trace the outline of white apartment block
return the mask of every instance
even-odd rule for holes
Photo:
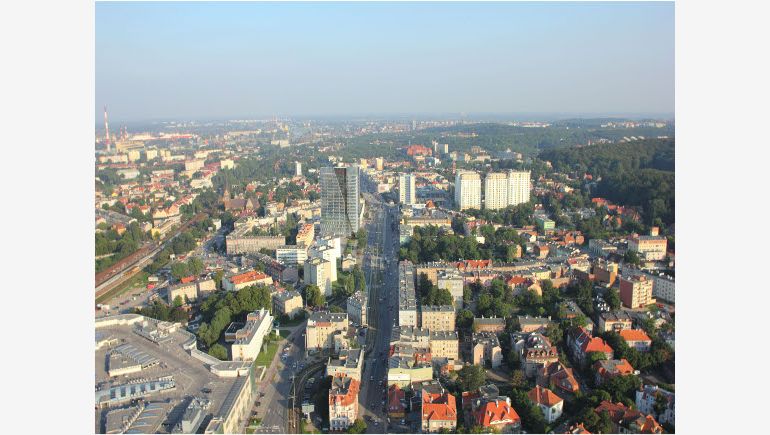
[[[455,181],[455,202],[459,210],[472,209],[481,209],[481,179],[479,174],[474,171],[458,171]]]
[[[508,171],[508,205],[513,205],[513,206],[529,202],[530,198],[531,184],[531,171]]]
[[[402,204],[411,205],[416,203],[415,181],[416,177],[412,174],[401,174],[399,177],[399,187],[400,203]]]
[[[332,273],[332,264],[324,259],[318,258],[312,258],[305,261],[304,266],[304,282],[307,284],[313,284],[318,286],[324,296],[328,297],[332,295],[332,282],[330,278]]]
[[[277,247],[275,252],[276,260],[285,265],[290,265],[303,264],[307,258],[307,250],[304,246],[290,245],[282,245]]]
[[[486,209],[495,210],[504,208],[508,206],[508,187],[509,183],[508,178],[504,173],[491,172],[485,177],[484,190],[485,200],[484,204]]]
[[[247,314],[247,321],[245,326],[236,332],[236,341],[232,344],[231,351],[231,356],[233,361],[253,361],[259,355],[262,345],[264,337],[271,331],[273,323],[273,318],[269,311],[264,309]]]

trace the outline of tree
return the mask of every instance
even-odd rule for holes
[[[181,295],[177,295],[173,300],[173,307],[176,308],[182,306],[184,303],[184,301]]]
[[[486,380],[486,372],[483,367],[476,365],[471,365],[465,366],[458,372],[458,377],[462,391],[469,391],[474,390],[483,385]]]
[[[228,359],[228,354],[226,348],[220,344],[216,343],[209,349],[208,353],[212,356],[223,361]]]
[[[367,245],[367,235],[368,237],[367,230],[363,227],[359,229],[358,229],[356,233],[357,249],[361,250],[365,249]]]
[[[325,305],[325,299],[318,286],[313,284],[311,284],[306,286],[305,291],[305,300],[307,305],[313,307],[320,307]]]
[[[522,389],[527,387],[527,381],[522,370],[518,369],[512,372],[511,379],[511,387],[518,389]]]
[[[621,303],[617,289],[613,288],[608,289],[605,295],[605,300],[612,310],[618,310],[620,307],[620,303]]]
[[[178,262],[171,265],[171,273],[174,278],[179,279],[183,278],[190,275],[189,269],[187,263],[180,263]]]
[[[456,325],[458,329],[465,329],[469,330],[472,326],[474,321],[474,316],[472,312],[467,309],[462,309],[457,315],[456,321]]]
[[[367,426],[363,419],[357,418],[352,425],[348,428],[347,433],[352,434],[358,434],[365,433],[367,429]]]
[[[606,354],[603,352],[588,352],[587,356],[588,356],[587,360],[589,365],[593,365],[595,362],[607,359]]]
[[[630,264],[636,265],[640,265],[641,261],[637,253],[633,251],[629,250],[628,249],[624,255],[624,262]]]

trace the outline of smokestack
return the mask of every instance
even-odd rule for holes
[[[104,114],[105,132],[106,130],[105,137],[107,147],[107,151],[110,151],[110,138],[108,124],[107,106],[104,106]]]

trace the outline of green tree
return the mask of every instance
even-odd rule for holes
[[[195,257],[191,257],[188,261],[187,265],[190,275],[200,275],[204,269],[204,265],[200,258]]]
[[[640,265],[641,261],[637,253],[633,251],[627,250],[625,254],[624,255],[624,262],[629,264],[636,265]]]
[[[184,303],[184,301],[181,295],[177,295],[174,299],[173,302],[173,306],[174,308],[182,306]]]
[[[347,433],[352,434],[361,434],[366,432],[367,428],[367,426],[363,419],[357,418],[352,425],[348,428]]]
[[[185,277],[191,275],[187,264],[185,263],[178,262],[171,265],[171,272],[172,276],[178,280]]]
[[[484,368],[479,365],[469,365],[463,367],[458,373],[458,378],[462,391],[470,391],[476,389],[484,384],[486,380],[486,373]]]
[[[313,307],[320,307],[325,305],[325,299],[320,289],[317,285],[310,284],[306,286],[305,291],[305,300],[307,305]]]
[[[220,344],[216,343],[209,349],[208,354],[218,359],[225,361],[228,359],[228,354],[226,348]]]
[[[617,289],[613,288],[608,289],[606,293],[604,298],[606,302],[612,310],[619,310],[621,301]]]

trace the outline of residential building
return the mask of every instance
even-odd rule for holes
[[[599,385],[612,377],[618,376],[633,375],[635,371],[634,369],[627,360],[623,358],[624,359],[613,359],[596,361],[593,366],[595,373],[595,379],[596,385]]]
[[[336,358],[329,357],[326,368],[326,376],[346,376],[361,382],[362,371],[364,358],[364,350],[360,348],[358,349],[349,349],[341,350]]]
[[[236,291],[248,286],[255,285],[263,285],[267,286],[272,285],[273,282],[271,277],[259,271],[252,270],[244,273],[236,274],[223,278],[222,283],[223,289],[229,291]]]
[[[580,386],[574,375],[572,368],[566,367],[559,362],[552,362],[538,370],[536,381],[538,385],[565,392],[574,394],[580,390]]]
[[[245,225],[236,228],[229,234],[225,237],[226,247],[226,251],[228,255],[252,254],[257,253],[264,249],[269,250],[274,250],[285,243],[285,238],[282,236],[258,236],[250,234],[253,227]]]
[[[635,410],[628,407],[622,403],[614,403],[607,401],[603,401],[593,410],[598,414],[604,411],[607,412],[613,424],[613,433],[650,434],[663,434],[663,429],[653,416],[644,414],[639,410]]]
[[[545,233],[553,232],[555,229],[555,221],[552,220],[545,216],[539,215],[534,217],[538,228]]]
[[[495,369],[502,364],[502,351],[497,334],[489,332],[480,332],[478,333],[473,333],[472,338],[471,350],[472,354],[472,364],[477,365],[488,365]]]
[[[318,286],[324,296],[328,297],[332,295],[332,279],[331,281],[332,270],[335,265],[328,261],[320,258],[310,258],[305,261],[304,266],[304,279],[306,284],[312,284]]]
[[[636,349],[641,352],[646,352],[650,350],[651,344],[651,338],[647,335],[645,331],[640,329],[624,329],[619,331],[619,335],[625,340],[628,346]]]
[[[321,207],[321,231],[322,235],[348,236],[355,232],[359,229],[362,209],[359,193],[360,185],[359,180],[360,170],[358,166],[352,165],[345,167],[325,167],[320,169]]]
[[[530,202],[531,182],[531,171],[509,171],[507,175],[508,177],[508,187],[507,204],[514,206]]]
[[[662,260],[666,257],[667,247],[667,238],[662,236],[636,236],[628,240],[628,250],[634,252],[638,253],[641,259],[651,261],[658,261]]]
[[[295,163],[295,176],[302,176],[302,166],[301,162],[297,161]]]
[[[389,386],[387,391],[387,414],[390,419],[394,421],[394,422],[405,418],[407,409],[406,402],[405,392],[402,388],[395,384]]]
[[[509,205],[508,197],[509,181],[505,173],[490,172],[487,175],[484,182],[484,196],[485,194],[484,205],[485,209],[494,210],[505,208]]]
[[[404,260],[399,263],[399,307],[398,326],[412,326],[416,327],[418,323],[417,302],[414,281],[414,266],[410,261]]]
[[[327,244],[319,244],[315,246],[312,246],[309,250],[309,258],[319,258],[329,262],[330,262],[328,280],[332,283],[337,281],[337,259],[341,257],[341,252],[334,247]]]
[[[413,174],[400,174],[399,179],[399,199],[401,204],[411,205],[416,203],[416,190],[415,186],[416,176]]]
[[[299,292],[295,290],[287,290],[289,291],[277,292],[273,295],[273,305],[275,314],[285,315],[291,319],[299,315],[303,312],[303,300]]]
[[[653,282],[644,275],[634,275],[629,278],[620,277],[620,298],[623,305],[629,308],[642,308],[656,302],[652,297]]]
[[[307,322],[305,338],[305,345],[306,351],[316,351],[334,349],[334,344],[333,335],[338,332],[347,330],[348,324],[347,314],[343,313],[331,313],[323,311],[318,311],[311,314]]]
[[[231,348],[231,359],[234,361],[253,361],[259,355],[262,345],[264,337],[272,331],[273,317],[267,309],[261,309],[248,314],[246,323],[244,327],[236,332],[236,339]]]
[[[546,422],[551,423],[558,419],[562,415],[564,400],[550,390],[539,385],[536,385],[533,389],[528,392],[529,399],[541,409],[545,418]]]
[[[644,385],[636,393],[636,397],[635,404],[640,412],[651,415],[660,423],[668,423],[675,426],[675,394],[671,392],[654,385]],[[658,402],[664,404],[660,412],[656,411]]]
[[[445,358],[449,361],[457,361],[459,358],[459,340],[458,333],[453,330],[451,331],[430,331],[429,341],[430,351],[433,359]]]
[[[445,289],[449,291],[452,296],[455,310],[461,310],[463,307],[463,301],[464,279],[462,275],[455,271],[440,271],[437,276],[437,286],[441,289]]]
[[[437,433],[443,429],[453,431],[457,425],[457,411],[455,397],[442,388],[440,392],[436,392],[423,388],[421,391],[421,402],[422,406],[421,413],[421,428],[423,433]]]
[[[559,360],[559,353],[557,348],[551,344],[550,340],[544,335],[538,332],[532,332],[527,334],[523,333],[515,333],[511,335],[512,349],[519,354],[520,360],[525,376],[531,378],[535,377],[540,369]]]
[[[610,287],[614,284],[618,274],[618,264],[613,262],[602,259],[599,259],[594,266],[593,270],[596,282],[600,284],[604,284],[608,287]]]
[[[631,329],[632,325],[632,319],[625,311],[619,310],[614,311],[606,311],[598,314],[598,333],[600,333],[612,331],[619,332],[626,329]]]
[[[422,306],[420,311],[421,315],[421,327],[433,331],[454,331],[456,314],[453,306],[449,305],[433,306],[426,305]]]
[[[501,333],[505,331],[506,324],[506,320],[503,318],[496,318],[492,317],[488,318],[482,316],[482,318],[474,318],[473,325],[473,331],[478,332],[482,332]]]
[[[606,359],[612,359],[614,354],[613,349],[602,339],[598,337],[592,337],[588,331],[581,326],[570,331],[568,335],[568,346],[574,357],[583,365],[588,361],[588,354],[592,352],[599,352],[604,353]]]
[[[539,331],[545,331],[548,326],[552,323],[550,317],[532,317],[527,315],[525,316],[517,316],[518,321],[519,325],[519,330],[523,333],[527,333]]]
[[[481,209],[481,179],[478,173],[473,171],[458,171],[455,180],[455,204],[459,210],[472,209]]]
[[[194,282],[181,283],[174,285],[169,286],[167,290],[167,296],[168,304],[172,305],[177,296],[179,296],[183,303],[189,300],[192,301],[197,299],[198,295],[198,287],[197,283],[193,281]]]
[[[329,394],[329,427],[330,431],[343,431],[352,426],[358,415],[358,394],[360,390],[360,381],[344,375],[345,374],[338,374],[333,377]]]
[[[484,385],[475,390],[462,393],[462,408],[465,421],[472,425],[479,426],[486,430],[491,430],[498,433],[519,433],[521,426],[521,420],[519,416],[513,408],[509,397],[499,395],[499,390],[495,384]]]
[[[360,291],[357,291],[347,299],[347,311],[350,321],[356,323],[361,326],[367,326],[367,313],[368,303],[366,294]]]

